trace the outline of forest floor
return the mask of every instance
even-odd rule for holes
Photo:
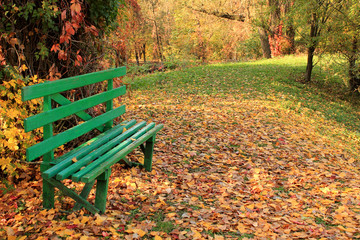
[[[73,201],[57,193],[56,209],[46,210],[41,209],[41,177],[36,181],[22,181],[13,188],[3,188],[0,203],[0,236],[12,239],[219,239],[360,239],[360,132],[360,106],[353,97],[343,93],[327,71],[315,72],[313,85],[304,85],[295,81],[305,69],[305,59],[300,57],[287,57],[279,59],[242,63],[209,65],[140,77],[132,82],[130,94],[123,100],[127,105],[126,117],[162,123],[166,126],[158,135],[154,154],[153,171],[147,172],[138,168],[126,168],[121,165],[113,167],[110,182],[106,214],[93,216],[85,212],[67,213],[61,210],[68,209],[73,205]],[[130,158],[141,162],[141,154],[135,152]],[[95,199],[92,192],[90,199]]]

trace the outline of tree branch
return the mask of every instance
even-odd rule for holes
[[[188,8],[198,12],[205,13],[205,14],[215,16],[221,18],[237,21],[244,22],[246,18],[245,15],[246,14],[232,14],[224,12],[220,12],[216,10],[212,11],[209,11],[205,9],[196,9],[192,7],[188,6],[187,6]]]

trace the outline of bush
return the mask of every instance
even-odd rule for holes
[[[238,52],[239,52],[241,57],[246,60],[251,59],[257,59],[262,57],[263,56],[262,54],[261,43],[258,35],[256,34],[252,34],[247,40],[240,43],[238,48]]]
[[[24,65],[19,70],[9,66],[5,66],[3,70],[2,76],[0,76],[2,80],[0,87],[0,153],[0,174],[9,176],[18,174],[17,169],[24,169],[26,166],[20,163],[25,160],[25,149],[29,146],[35,144],[40,137],[41,130],[25,133],[23,125],[24,119],[33,113],[40,112],[40,101],[36,99],[23,103],[21,100],[21,88],[28,85],[36,84],[42,82],[36,76],[32,77],[23,77],[19,72],[26,70]]]

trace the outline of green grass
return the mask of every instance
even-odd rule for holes
[[[174,71],[149,75],[136,78],[131,83],[132,89],[143,90],[151,89],[181,96],[187,95],[224,96],[230,94],[236,97],[252,100],[252,99],[279,102],[283,108],[311,114],[315,113],[328,120],[343,124],[347,130],[354,132],[356,138],[360,138],[359,130],[360,128],[359,114],[360,112],[359,97],[349,93],[342,79],[332,73],[331,69],[324,70],[319,67],[314,67],[313,81],[309,84],[304,84],[298,81],[302,76],[306,67],[306,61],[305,57],[292,56],[287,57],[249,62],[206,65],[186,69],[179,71]]]

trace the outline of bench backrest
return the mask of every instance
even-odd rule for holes
[[[53,150],[62,145],[96,128],[102,132],[112,127],[113,123],[113,119],[125,113],[125,105],[113,109],[113,99],[118,97],[126,93],[126,87],[122,86],[117,88],[113,88],[113,78],[126,75],[126,67],[119,67],[121,68],[112,69],[58,80],[25,87],[22,90],[22,100],[25,101],[37,98],[43,97],[43,112],[25,119],[24,126],[26,132],[42,127],[44,135],[43,141],[26,149],[26,157],[28,161],[32,161],[38,157],[43,156],[45,162],[53,161],[54,157]],[[64,97],[61,92],[97,83],[103,81],[107,81],[107,91],[73,102]],[[84,122],[63,132],[53,135],[53,122],[60,120],[76,113]],[[102,103],[106,103],[106,112],[97,117],[93,118],[83,110],[85,110]],[[58,103],[61,106],[53,109],[51,104],[52,100]]]

